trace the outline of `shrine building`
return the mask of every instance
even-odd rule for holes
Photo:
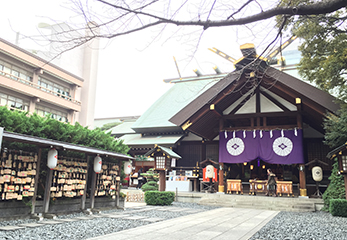
[[[333,96],[305,82],[269,65],[267,59],[258,56],[252,44],[247,44],[240,46],[243,57],[234,63],[236,69],[228,74],[205,75],[187,78],[168,80],[173,86],[162,96],[139,118],[124,131],[124,135],[120,137],[131,149],[129,153],[133,156],[141,156],[154,149],[157,145],[169,148],[182,157],[166,168],[168,176],[177,175],[190,177],[192,170],[195,175],[199,175],[196,171],[204,161],[208,159],[218,164],[218,191],[227,193],[227,179],[240,180],[246,193],[252,191],[252,180],[267,180],[266,169],[271,168],[279,180],[289,182],[294,194],[302,196],[311,196],[316,190],[316,183],[312,178],[311,170],[317,161],[324,162],[323,169],[323,178],[318,187],[322,192],[326,189],[331,171],[331,163],[325,157],[331,149],[323,143],[324,135],[323,120],[326,113],[335,113],[339,108]],[[155,166],[155,158],[151,161],[135,162],[136,168],[147,166],[147,168]],[[183,191],[202,190],[198,187],[187,186]]]

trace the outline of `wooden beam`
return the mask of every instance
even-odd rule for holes
[[[84,191],[81,199],[81,208],[82,210],[86,209],[85,205],[87,192],[88,174],[88,169],[87,167],[87,171],[85,179],[86,183],[84,187]],[[87,162],[87,166],[89,166],[88,161],[88,156],[89,155],[85,154],[86,162]]]
[[[166,181],[165,170],[160,170],[159,173],[159,191],[165,191],[166,185]]]
[[[285,106],[278,101],[270,95],[267,93],[263,91],[262,90],[262,94],[268,99],[284,111],[287,112],[291,111]]]
[[[252,116],[251,121],[251,128],[254,128],[255,124],[254,123],[254,118]]]
[[[247,126],[237,127],[233,127],[225,128],[224,130],[228,131],[232,131],[243,130],[270,130],[283,129],[287,129],[298,128],[298,126],[294,125],[277,125],[275,126],[251,126],[245,127]]]
[[[35,181],[34,186],[34,194],[32,198],[32,203],[31,214],[34,214],[35,212],[36,201],[37,195],[37,189],[39,177],[42,154],[42,150],[40,147],[38,150],[38,155],[36,165],[36,174],[34,180]]]
[[[305,197],[307,196],[306,181],[305,166],[304,164],[300,164],[299,167],[299,186],[300,196],[305,196]]]
[[[120,181],[116,181],[116,207],[119,207],[120,195]],[[119,167],[119,171],[120,173],[121,165],[121,160],[118,160],[117,163]]]
[[[307,98],[304,97],[306,96],[301,96],[296,92],[289,92],[287,87],[286,87],[282,84],[278,82],[276,82],[276,84],[272,86],[272,92],[277,92],[282,94],[277,94],[279,95],[288,101],[294,104],[295,104],[295,98],[300,97],[303,101],[304,99],[304,106],[306,106],[312,109],[321,115],[323,115],[324,116],[326,112],[326,109],[316,104],[311,100]],[[285,94],[285,95],[283,94],[284,92]]]
[[[212,102],[213,104],[217,104],[218,103],[234,91],[238,91],[236,89],[242,88],[245,82],[246,82],[246,77],[245,79],[244,74],[242,74],[242,78],[238,80],[234,80],[232,85],[231,83],[225,90],[221,92],[216,96]]]
[[[228,115],[234,115],[243,105],[244,107],[244,104],[254,95],[252,94],[247,94],[249,95],[231,111]]]
[[[263,117],[263,126],[266,127],[267,125],[267,118],[265,117]]]
[[[218,117],[222,117],[223,116],[223,112],[214,104],[211,104],[210,106],[210,110],[214,112]]]
[[[298,128],[302,128],[303,126],[303,122],[301,113],[302,107],[302,103],[300,98],[296,98],[297,114],[297,122]]]
[[[261,113],[261,107],[260,96],[260,92],[259,85],[256,89],[256,113]]]
[[[96,183],[96,179],[97,175],[93,169],[94,168],[90,168],[92,169],[92,178],[91,185],[90,200],[90,208],[92,209],[94,208],[95,198]]]
[[[241,74],[236,73],[226,77],[230,81],[220,81],[213,87],[209,89],[203,94],[202,94],[184,108],[178,113],[169,120],[176,124],[181,126],[189,120],[194,125],[195,121],[205,114],[210,110],[209,108],[210,104],[216,105],[226,97],[230,96],[230,94],[234,92],[238,88],[242,88],[243,84],[246,80],[242,74],[242,78],[240,78]]]
[[[224,165],[223,163],[219,163],[219,181],[218,192],[222,192],[223,193],[225,192],[224,185]]]
[[[52,183],[53,170],[52,170],[47,167],[48,169],[46,177],[47,177],[46,180],[44,195],[43,210],[44,213],[48,213],[49,209],[50,197],[50,191]]]
[[[188,120],[187,121],[182,127],[183,131],[184,130],[188,129],[191,125],[198,121],[201,117],[209,111],[210,111],[209,106],[208,108],[206,104],[202,109],[200,113],[196,115],[195,114]],[[185,127],[183,126],[187,125],[187,127]]]
[[[231,119],[229,120],[245,118],[263,117],[294,117],[298,115],[297,111],[292,111],[290,112],[280,112],[262,113],[257,113],[241,114],[229,115],[223,116],[223,119],[226,120]]]
[[[223,118],[220,118],[219,121],[219,131],[223,131],[224,127],[224,122],[225,122]]]

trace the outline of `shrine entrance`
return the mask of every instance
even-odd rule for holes
[[[224,164],[224,168],[226,183],[231,180],[236,180],[242,184],[241,189],[242,188],[244,194],[252,194],[251,185],[255,183],[265,183],[268,177],[267,174],[267,169],[271,169],[275,173],[279,183],[284,185],[284,183],[292,189],[290,195],[299,195],[299,164],[286,165],[274,164],[269,164],[261,160],[254,160],[247,163],[228,164]],[[263,194],[267,191],[265,190],[257,194]],[[226,188],[228,193],[228,185]]]

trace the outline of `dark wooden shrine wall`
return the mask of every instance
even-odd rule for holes
[[[304,141],[304,150],[305,162],[307,163],[317,159],[324,162],[328,164],[328,166],[320,165],[324,171],[325,170],[330,171],[332,168],[332,163],[334,162],[326,158],[327,154],[332,150],[328,146],[323,143],[323,139],[313,138],[305,138]],[[317,165],[318,164],[313,164],[309,166],[310,171],[313,166]]]
[[[199,162],[203,161],[207,159],[210,159],[216,162],[220,161],[219,160],[218,158],[219,154],[219,147],[218,142],[213,143],[191,142],[182,142],[176,147],[178,148],[174,150],[183,158],[179,160],[178,159],[177,166],[188,167],[195,167],[197,162]]]

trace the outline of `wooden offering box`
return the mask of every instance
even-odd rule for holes
[[[236,194],[240,194],[239,193],[243,194],[243,189],[242,185],[241,180],[235,179],[227,179],[227,193],[231,193],[230,194],[233,192],[236,192]]]
[[[266,193],[267,191],[267,181],[265,180],[249,180],[250,186],[250,190],[249,194],[255,195],[257,193]]]
[[[289,196],[293,196],[292,185],[292,181],[279,181],[275,182],[277,183],[277,188],[276,193],[280,196],[282,196],[282,194],[287,194]]]

